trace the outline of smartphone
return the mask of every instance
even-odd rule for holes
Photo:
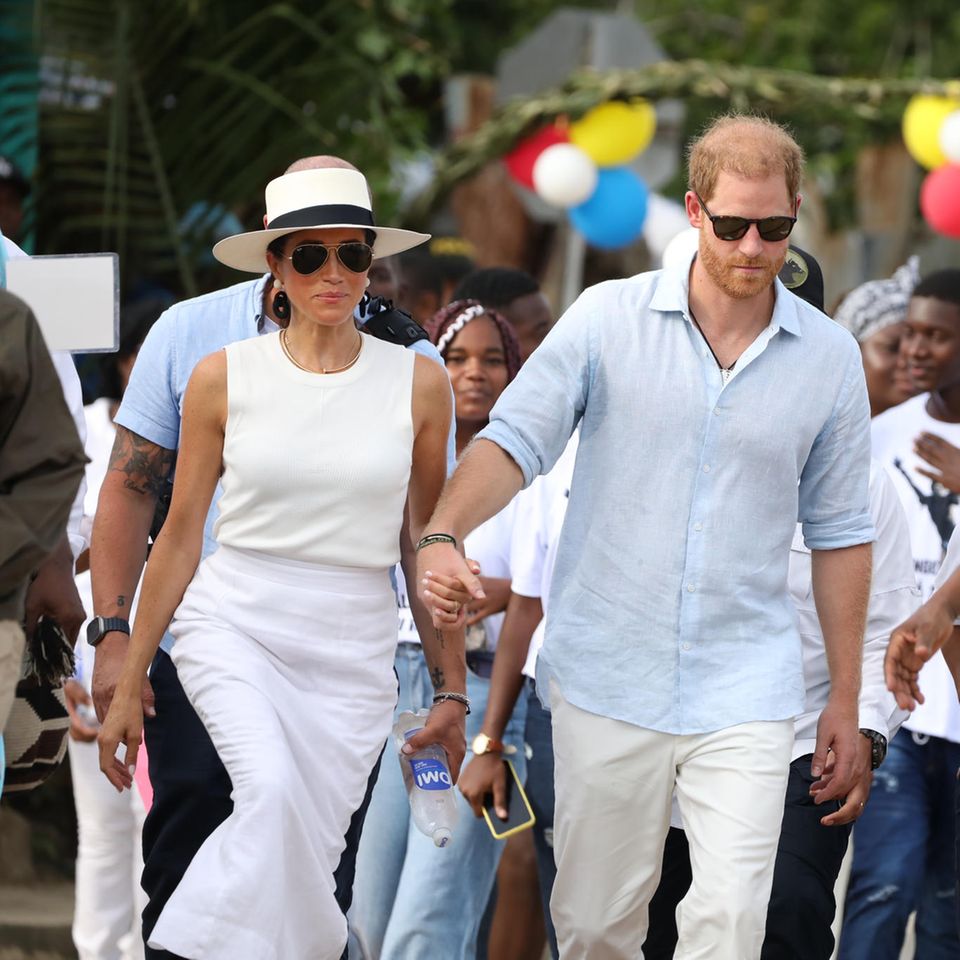
[[[483,815],[493,836],[498,839],[504,839],[534,825],[536,821],[535,817],[512,762],[504,758],[503,763],[507,769],[506,784],[508,817],[504,820],[495,812],[492,792],[484,797]]]

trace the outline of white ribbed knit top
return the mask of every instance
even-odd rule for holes
[[[228,405],[218,519],[214,528],[218,543],[301,561],[369,568],[390,567],[399,560],[399,538],[411,466],[413,441],[412,392],[415,353],[365,334],[356,365],[339,374],[315,374],[299,369],[284,355],[276,332],[227,345]]]

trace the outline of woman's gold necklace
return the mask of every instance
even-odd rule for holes
[[[295,365],[299,369],[309,373],[332,374],[345,371],[353,366],[359,358],[362,351],[363,341],[362,335],[358,330],[359,345],[356,354],[344,365],[339,367],[327,369],[322,367],[320,371],[314,370],[300,363],[293,355],[287,342],[287,328],[283,328],[280,333],[280,342],[283,352],[290,362]]]

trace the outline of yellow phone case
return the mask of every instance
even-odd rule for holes
[[[529,815],[529,819],[517,826],[498,832],[501,821],[496,817],[492,818],[488,809],[484,807],[482,812],[492,835],[497,839],[505,839],[535,825],[536,819],[522,785],[510,760],[504,759],[503,761],[510,769],[510,774],[513,780],[512,789],[517,791]]]

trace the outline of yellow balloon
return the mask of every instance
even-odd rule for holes
[[[905,110],[902,123],[903,136],[907,149],[915,160],[926,169],[935,169],[947,163],[948,159],[943,152],[939,140],[940,129],[946,117],[960,108],[960,99],[929,95],[919,94],[912,97]]]
[[[579,120],[571,124],[569,130],[570,141],[582,150],[600,167],[614,167],[627,163],[646,148],[652,140],[656,129],[656,112],[648,101],[639,98],[630,102],[612,101],[598,105],[587,113]]]

